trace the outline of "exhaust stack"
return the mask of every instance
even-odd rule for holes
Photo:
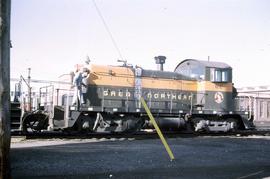
[[[158,56],[154,57],[154,58],[157,65],[157,70],[163,71],[164,69],[163,68],[163,64],[165,64],[166,57],[164,56]]]

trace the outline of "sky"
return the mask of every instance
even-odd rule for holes
[[[120,65],[117,61],[121,56],[131,64],[140,66],[146,69],[156,69],[154,57],[162,54],[168,58],[164,67],[166,71],[173,71],[179,62],[185,59],[192,59],[207,60],[209,55],[211,61],[218,61],[228,63],[233,69],[233,80],[236,87],[270,85],[270,29],[270,0],[264,0],[132,0],[42,0],[12,0],[11,25],[11,40],[12,44],[11,55],[11,78],[19,78],[20,75],[27,76],[27,68],[31,68],[31,75],[33,79],[52,80],[58,80],[61,75],[69,73],[73,70],[75,64],[84,63],[87,54],[93,64],[114,65]],[[96,3],[120,51],[120,56],[114,45],[95,7]]]

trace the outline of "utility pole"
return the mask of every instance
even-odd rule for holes
[[[11,48],[10,39],[10,18],[11,4],[11,0],[0,0],[0,69],[0,125],[0,178],[4,178],[6,179],[11,178],[10,163],[9,155],[10,147],[10,46]]]

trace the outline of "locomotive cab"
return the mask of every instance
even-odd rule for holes
[[[205,112],[212,113],[222,113],[230,111],[233,109],[232,102],[232,68],[228,65],[224,63],[218,62],[201,61],[197,60],[189,59],[182,62],[176,67],[175,72],[179,73],[183,75],[188,76],[197,80],[197,105],[201,107]]]
[[[196,130],[206,129],[210,131],[228,131],[233,129],[237,126],[236,124],[238,119],[232,119],[234,106],[233,105],[233,96],[232,73],[232,68],[225,63],[220,62],[204,61],[196,60],[192,59],[188,59],[178,64],[178,65],[174,71],[183,75],[191,77],[197,80],[197,94],[196,96],[197,100],[193,107],[192,111],[191,118]]]

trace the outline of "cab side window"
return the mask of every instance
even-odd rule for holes
[[[200,65],[201,64],[188,62],[183,64],[182,65],[181,67],[177,69],[177,72],[187,77],[189,77],[193,79],[200,80],[204,80],[205,78],[205,70],[204,66]]]
[[[211,68],[210,71],[210,81],[215,82],[229,82],[229,73],[227,69],[221,69],[215,68]]]
[[[221,78],[222,82],[228,82],[228,78],[229,80],[228,75],[228,71],[222,71],[222,80]]]

